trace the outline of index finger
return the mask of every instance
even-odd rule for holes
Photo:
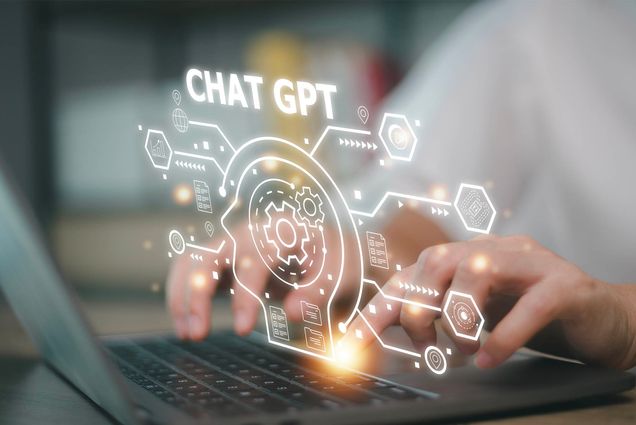
[[[378,292],[372,299],[351,323],[347,328],[344,336],[338,343],[339,350],[362,350],[367,346],[375,339],[379,339],[379,335],[388,327],[399,322],[401,308],[400,304],[404,302],[403,298],[404,290],[400,287],[399,282],[403,282],[409,280],[413,272],[413,268],[409,267],[396,274],[381,288],[376,284]]]

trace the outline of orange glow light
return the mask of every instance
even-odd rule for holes
[[[193,199],[193,194],[192,190],[190,186],[185,184],[180,184],[175,187],[173,191],[173,198],[175,202],[179,205],[186,205],[191,203]]]
[[[409,314],[416,316],[420,315],[422,313],[422,309],[420,307],[413,305],[409,305],[407,308]]]
[[[474,256],[471,262],[471,264],[473,271],[478,272],[482,272],[486,270],[489,266],[490,264],[490,260],[487,256],[482,254],[477,254],[479,255]]]
[[[196,289],[202,289],[206,286],[207,282],[207,278],[205,274],[201,272],[198,272],[193,274],[191,280],[192,286]]]
[[[430,192],[433,198],[439,200],[447,200],[448,198],[448,191],[446,187],[446,186],[440,184],[436,184],[431,186]]]
[[[271,172],[276,171],[276,170],[278,167],[278,162],[277,162],[273,160],[267,160],[263,162],[263,167],[266,171]]]
[[[253,263],[251,258],[249,257],[243,257],[240,261],[240,267],[243,268],[249,268],[251,267]]]

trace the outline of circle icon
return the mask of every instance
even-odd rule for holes
[[[407,148],[410,142],[409,135],[407,131],[398,124],[394,124],[389,127],[388,133],[389,137],[389,141],[399,150],[403,150]]]
[[[172,230],[169,234],[169,242],[170,246],[175,253],[181,255],[185,250],[185,241],[182,235],[176,230]]]
[[[446,371],[447,367],[447,363],[445,358],[441,350],[434,346],[430,346],[426,348],[424,354],[424,358],[427,365],[430,370],[434,373],[438,375],[442,375]]]
[[[466,331],[470,331],[475,327],[477,322],[476,317],[474,312],[469,305],[461,301],[457,301],[459,302],[454,303],[452,311],[453,317],[455,320],[455,324],[463,330]]]
[[[484,318],[472,295],[455,291],[449,291],[443,310],[444,315],[456,336],[474,341],[478,341],[485,322]]]
[[[172,113],[172,121],[174,126],[179,132],[184,133],[188,130],[189,123],[187,115],[181,108],[175,108]]]
[[[354,219],[341,192],[331,177],[318,161],[294,143],[279,138],[263,137],[250,140],[237,149],[229,163],[219,190],[228,198],[228,204],[221,217],[220,225],[228,237],[232,248],[230,261],[237,284],[259,302],[265,320],[268,341],[315,356],[335,359],[337,355],[333,333],[334,329],[342,331],[355,317],[362,294],[364,270],[362,248]],[[286,325],[286,317],[281,307],[282,296],[293,291],[312,299],[311,314],[321,320],[302,318],[306,326],[296,328]],[[265,293],[254,287],[249,268],[242,267],[238,252],[264,265],[268,271],[269,286]],[[358,296],[343,298],[353,289]],[[348,304],[340,309],[340,300]],[[347,243],[352,239],[354,244]]]
[[[294,205],[295,193],[292,184],[278,179],[267,179],[259,184],[252,193],[249,201],[251,232],[255,249],[272,274],[288,285],[297,285],[297,281],[300,276],[308,285],[314,282],[319,276],[324,266],[325,259],[324,250],[324,236],[319,228],[313,228],[304,222]],[[279,194],[284,196],[283,200],[278,199]],[[275,251],[270,253],[271,248]]]

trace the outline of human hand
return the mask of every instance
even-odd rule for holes
[[[383,287],[385,294],[430,305],[432,300],[424,295],[406,291],[398,286],[399,281],[408,282],[436,290],[446,296],[437,298],[440,307],[444,305],[450,290],[472,295],[480,310],[485,313],[487,326],[493,330],[480,348],[480,342],[457,337],[452,330],[447,318],[442,316],[442,327],[461,351],[467,354],[477,353],[475,362],[478,367],[489,368],[499,365],[521,347],[527,345],[555,354],[573,357],[584,361],[622,368],[632,367],[636,361],[636,349],[634,345],[634,313],[629,301],[634,299],[634,291],[630,287],[627,295],[625,286],[606,284],[589,276],[575,266],[526,236],[503,237],[486,236],[466,242],[450,243],[427,248],[420,255],[416,263],[393,276]],[[378,334],[391,325],[402,325],[418,350],[436,343],[435,321],[441,313],[403,303],[401,309],[378,309],[376,315],[370,314],[368,306],[361,312]],[[364,332],[362,341],[354,336],[354,329],[363,329],[366,325],[359,316],[351,324],[341,343],[347,347],[362,348],[373,341],[372,332]],[[382,306],[382,295],[378,293],[371,303]]]
[[[197,340],[204,339],[211,329],[211,319],[212,299],[222,281],[230,281],[234,291],[232,302],[235,332],[240,335],[247,335],[254,329],[261,311],[261,306],[258,300],[237,283],[231,265],[224,260],[236,258],[235,271],[243,284],[260,297],[267,291],[283,298],[282,304],[289,320],[293,322],[302,320],[300,300],[321,305],[325,297],[320,294],[315,284],[303,288],[306,278],[298,278],[299,290],[283,290],[286,285],[276,279],[264,262],[254,246],[255,242],[247,224],[243,223],[235,227],[232,233],[235,243],[226,237],[226,243],[218,255],[207,256],[204,263],[193,262],[187,254],[177,258],[171,269],[167,285],[167,304],[173,318],[176,333],[179,338]],[[341,251],[338,232],[326,225],[324,229],[324,241],[326,250],[330,252]],[[344,286],[338,294],[343,297],[350,294],[359,286],[351,284],[354,271],[344,266],[344,274],[340,280]],[[277,254],[273,248],[264,243],[260,253],[265,257],[276,258]],[[328,267],[323,270],[317,270],[320,265],[318,261],[307,268],[306,276],[319,272],[325,276]],[[353,249],[354,239],[344,235],[344,250]],[[295,244],[286,248],[285,255],[297,253],[299,248],[297,239]],[[335,280],[330,282],[321,282],[322,289],[336,284]],[[213,271],[222,278],[218,281],[210,278]],[[217,240],[210,245],[215,248],[220,245],[221,240]],[[281,235],[284,239],[295,240],[291,235]],[[232,251],[236,245],[236,254]]]

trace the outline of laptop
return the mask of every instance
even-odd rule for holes
[[[115,421],[126,425],[139,424],[211,423],[228,424],[372,424],[417,422],[421,423],[457,420],[618,393],[633,388],[636,380],[632,374],[573,363],[519,354],[494,370],[484,371],[468,366],[451,369],[442,378],[412,371],[371,374],[325,366],[321,361],[311,361],[291,351],[278,350],[265,342],[266,338],[256,333],[244,339],[229,333],[216,334],[201,343],[183,342],[168,334],[110,336],[100,339],[93,333],[79,308],[74,294],[61,276],[36,227],[32,214],[4,173],[0,172],[0,285],[16,314],[39,349],[44,361],[62,377],[96,404]]]

